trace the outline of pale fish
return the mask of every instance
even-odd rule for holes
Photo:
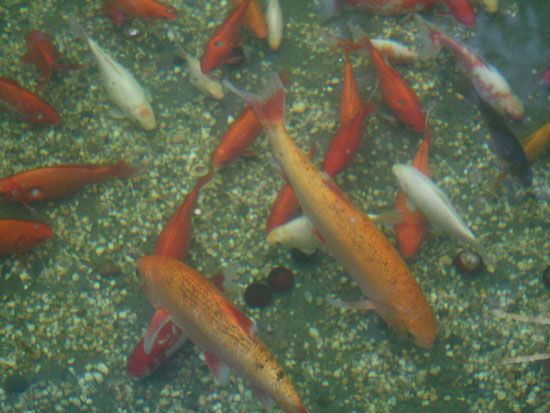
[[[183,51],[179,53],[185,58],[188,66],[190,77],[190,81],[196,88],[215,99],[220,100],[224,98],[224,91],[220,81],[202,72],[200,68],[200,61],[195,57]]]
[[[156,121],[154,113],[151,107],[150,102],[143,89],[134,77],[128,70],[118,63],[108,54],[92,39],[87,35],[77,21],[74,15],[70,15],[70,23],[74,31],[83,37],[87,43],[97,63],[104,86],[112,100],[122,112],[127,117],[146,130],[152,130],[156,128]]]
[[[283,19],[282,12],[279,0],[268,0],[266,11],[267,33],[267,38],[268,44],[272,50],[278,50],[282,41],[283,29]]]
[[[395,164],[392,169],[400,187],[407,196],[410,202],[424,214],[431,224],[479,252],[483,258],[489,271],[493,272],[495,264],[493,258],[488,255],[475,237],[474,233],[469,229],[457,212],[446,195],[426,176],[411,165]]]

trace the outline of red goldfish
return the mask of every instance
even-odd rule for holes
[[[191,237],[192,213],[199,195],[200,189],[212,178],[212,171],[198,179],[190,193],[185,198],[178,209],[174,213],[171,217],[158,237],[154,249],[153,254],[167,256],[183,260],[187,254]]]
[[[467,27],[471,27],[475,26],[476,21],[476,17],[475,12],[472,5],[469,0],[445,0],[446,3],[452,15],[462,24]]]
[[[22,172],[0,179],[0,198],[10,202],[18,202],[29,203],[60,198],[73,193],[87,185],[99,183],[111,178],[125,178],[136,174],[138,170],[125,162],[120,161],[110,166],[103,166],[86,164],[78,165],[59,165],[34,169]]]
[[[263,13],[260,5],[257,0],[252,0],[246,10],[244,17],[244,23],[250,32],[259,39],[265,39],[267,35],[267,27],[266,20]],[[233,7],[238,7],[244,0],[232,0]]]
[[[361,110],[352,121],[341,126],[336,134],[332,139],[325,155],[322,168],[329,176],[334,177],[346,167],[354,158],[359,148],[363,130],[361,126],[366,116],[374,111],[374,107],[370,103],[366,103]]]
[[[433,6],[441,0],[324,0],[326,10],[330,13],[344,5],[355,6],[366,10],[372,13],[391,15],[404,14],[423,10]]]
[[[22,87],[16,81],[4,77],[0,77],[0,107],[4,107],[21,115],[29,122],[38,123],[56,124],[60,122],[60,117],[56,110],[32,92]]]
[[[219,170],[238,157],[262,134],[263,129],[259,121],[250,107],[246,107],[240,115],[229,127],[212,153],[211,160],[213,166],[215,170]]]
[[[141,17],[153,19],[160,19],[173,20],[178,16],[175,7],[167,6],[155,0],[105,0],[104,5],[105,12],[109,15],[117,26],[121,26],[124,22],[126,16],[135,17]]]
[[[21,58],[26,62],[33,62],[42,73],[41,79],[37,87],[42,88],[50,79],[54,70],[73,70],[83,68],[83,65],[75,64],[64,64],[59,62],[61,56],[60,55],[47,33],[37,30],[32,30],[27,37],[27,44],[28,52]]]
[[[14,219],[0,219],[0,255],[15,253],[21,253],[31,249],[41,242],[50,238],[53,232],[51,227],[46,224],[40,222],[34,221]]]
[[[275,228],[286,223],[299,211],[300,207],[298,200],[291,186],[286,182],[279,191],[270,211],[266,226],[266,232],[269,233]]]
[[[400,251],[405,257],[411,257],[417,252],[421,244],[427,233],[428,227],[428,221],[425,217],[408,199],[406,195],[403,191],[399,191],[395,200],[395,208],[401,214],[402,220],[395,225],[397,239]],[[430,177],[429,162],[429,149],[431,137],[431,133],[427,130],[425,133],[424,138],[412,163],[413,166],[429,178]]]
[[[415,131],[420,132],[424,131],[425,125],[425,115],[422,109],[418,98],[415,92],[393,67],[389,64],[381,53],[373,44],[368,36],[366,36],[358,42],[348,45],[348,42],[342,42],[343,47],[353,50],[365,47],[369,50],[370,54],[378,75],[380,92],[384,101],[390,108],[397,118]]]
[[[342,92],[340,100],[340,108],[339,117],[340,125],[343,126],[352,121],[361,110],[362,103],[351,63],[347,51],[344,57],[344,76]]]
[[[245,12],[251,0],[243,0],[237,8],[235,8],[219,27],[209,40],[205,48],[201,61],[201,71],[206,74],[215,68],[225,63],[230,59],[235,49],[240,45],[241,41],[240,30]]]
[[[271,399],[284,411],[290,413],[303,413],[307,412],[291,382],[279,365],[275,358],[256,334],[251,320],[223,296],[214,284],[192,268],[173,258],[158,256],[147,256],[137,260],[137,269],[143,291],[153,306],[158,309],[163,308],[172,318],[174,323],[184,331],[194,343],[204,351],[207,363],[211,371],[220,382],[226,381],[230,367],[242,375],[251,385],[262,402],[267,403]]]
[[[417,344],[423,347],[431,347],[435,341],[436,331],[436,323],[432,309],[404,261],[387,238],[367,215],[355,208],[330,177],[315,167],[309,158],[296,145],[285,129],[284,120],[285,92],[279,79],[273,78],[260,96],[239,91],[227,81],[226,86],[253,107],[267,134],[274,154],[284,173],[297,196],[302,209],[311,222],[318,236],[326,247],[358,284],[374,309],[388,324],[402,334],[408,332],[414,336]]]
[[[127,370],[130,376],[137,378],[148,376],[157,368],[173,356],[182,346],[186,342],[187,337],[180,328],[173,323],[169,322],[164,324],[157,334],[152,347],[148,353],[145,352],[143,339],[137,344],[127,361]]]

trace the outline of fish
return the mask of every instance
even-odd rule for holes
[[[346,167],[355,157],[359,148],[364,130],[361,126],[365,118],[375,110],[373,105],[367,102],[353,120],[346,124],[342,125],[332,139],[327,150],[323,161],[322,168],[330,177],[334,177]]]
[[[419,55],[417,51],[394,40],[379,38],[372,38],[371,41],[375,48],[393,65],[406,64],[414,62],[419,60]],[[358,26],[348,21],[348,26],[352,36],[353,41],[357,42],[366,36],[366,33]],[[363,55],[368,58],[368,54],[366,53]]]
[[[396,237],[398,244],[399,250],[405,258],[411,257],[417,253],[428,231],[428,221],[421,211],[418,210],[409,200],[403,191],[398,191],[395,201],[395,209],[400,212],[402,219],[395,225]],[[431,139],[431,132],[427,129],[422,142],[412,162],[412,166],[429,178],[431,177],[429,166],[429,150]]]
[[[297,214],[300,208],[300,205],[298,200],[291,185],[285,183],[279,191],[276,198],[271,207],[265,229],[268,234],[278,227],[286,223]]]
[[[174,20],[177,16],[177,11],[174,7],[165,5],[155,0],[105,0],[103,5],[105,12],[113,21],[117,26],[121,26],[125,21],[127,16],[134,18],[135,17],[141,17],[151,19],[157,19]]]
[[[515,120],[521,120],[524,114],[524,110],[523,105],[519,99],[512,91],[508,83],[496,68],[486,62],[469,48],[456,41],[418,15],[415,15],[415,19],[420,32],[425,49],[423,53],[424,58],[432,58],[437,54],[442,45],[446,45],[453,53],[459,67],[462,71],[470,80],[482,99],[490,105],[498,112],[503,115]]]
[[[433,344],[436,336],[436,322],[432,309],[404,261],[388,239],[377,227],[375,223],[353,205],[327,174],[316,168],[307,155],[302,152],[287,133],[284,125],[285,92],[279,78],[275,76],[269,81],[261,94],[255,95],[241,91],[228,82],[224,82],[227,88],[238,95],[251,106],[262,123],[267,134],[275,158],[284,172],[288,182],[292,187],[306,216],[310,219],[318,236],[329,251],[357,283],[365,296],[371,301],[376,312],[401,335],[411,334],[419,346],[430,348]]]
[[[421,211],[433,226],[445,232],[456,239],[477,251],[483,258],[487,267],[490,272],[494,272],[495,268],[495,262],[493,258],[487,254],[482,246],[473,233],[464,222],[443,191],[432,182],[427,176],[411,165],[396,164],[391,168],[401,189],[416,208]]]
[[[179,351],[188,338],[178,326],[171,322],[164,324],[162,328],[158,331],[156,338],[152,347],[148,353],[145,352],[143,339],[137,344],[127,360],[127,371],[130,376],[137,379],[147,377],[160,366],[164,364]]]
[[[219,80],[202,72],[200,66],[200,61],[195,57],[183,51],[179,54],[185,58],[189,69],[190,81],[193,85],[204,93],[218,100],[224,99],[224,90]]]
[[[78,70],[85,66],[78,64],[74,64],[60,63],[61,55],[57,50],[48,34],[39,30],[31,30],[27,36],[27,47],[28,51],[22,58],[23,62],[34,63],[41,73],[41,79],[37,85],[37,89],[41,89],[50,79],[55,70]]]
[[[267,28],[267,39],[269,47],[273,50],[278,50],[281,44],[283,36],[283,25],[284,27],[282,12],[279,0],[268,0],[266,12]]]
[[[331,14],[338,10],[344,5],[358,7],[371,13],[387,15],[398,15],[421,11],[432,7],[441,0],[323,0],[325,12],[327,14]]]
[[[5,109],[9,111],[14,112],[22,116],[26,121],[39,124],[57,124],[61,122],[61,118],[56,110],[36,94],[18,84],[15,80],[4,77],[0,77],[0,109]]]
[[[500,161],[503,168],[507,173],[519,179],[522,184],[527,187],[532,185],[533,178],[533,174],[524,150],[518,139],[506,123],[506,119],[490,105],[474,90],[468,93],[468,97],[472,99],[479,109],[486,123],[491,139],[490,147]]]
[[[40,243],[51,238],[53,234],[52,228],[48,225],[44,223],[36,221],[19,219],[6,219],[0,219],[0,256],[13,253],[20,254],[34,248]]]
[[[359,50],[366,47],[370,53],[373,62],[378,75],[379,83],[379,87],[383,100],[399,120],[416,132],[423,132],[425,128],[425,115],[423,111],[419,100],[415,92],[394,68],[388,63],[384,57],[373,44],[369,37],[367,35],[355,43],[340,40],[339,44],[347,50]]]
[[[211,163],[216,171],[221,169],[244,153],[256,140],[263,132],[263,128],[253,111],[250,107],[246,107],[235,121],[233,121],[214,150],[211,155]]]
[[[323,245],[323,241],[319,237],[315,230],[312,223],[305,215],[302,215],[274,228],[267,235],[266,240],[270,246],[279,244],[289,248],[297,249],[307,255],[311,255],[315,253],[318,248]],[[368,214],[368,217],[376,223],[394,225],[402,220],[401,213],[394,211],[381,214]]]
[[[149,100],[144,90],[131,73],[125,68],[117,62],[92,39],[88,37],[77,21],[75,15],[70,15],[70,23],[73,31],[81,36],[89,47],[94,57],[100,72],[104,87],[112,100],[125,116],[133,121],[145,130],[150,131],[156,128],[157,125],[155,116]]]
[[[360,112],[363,105],[355,77],[352,64],[346,51],[344,54],[344,70],[342,90],[340,99],[339,120],[341,126],[346,125],[356,118],[357,114]]]
[[[307,413],[292,383],[281,368],[273,355],[256,334],[252,321],[230,302],[222,294],[214,284],[194,269],[173,258],[153,255],[140,258],[136,265],[141,287],[149,301],[156,309],[163,308],[172,318],[174,323],[184,331],[195,345],[205,352],[205,357],[210,370],[220,382],[226,382],[230,367],[237,372],[250,383],[261,400],[265,403],[271,398],[284,412]]]
[[[476,0],[477,5],[478,4],[482,7],[489,13],[494,13],[498,11],[498,0]]]
[[[248,30],[258,39],[264,39],[267,37],[268,29],[267,25],[266,18],[263,13],[260,5],[258,0],[252,0],[246,10],[243,21]],[[239,6],[244,0],[232,0],[232,3],[235,8]]]
[[[201,60],[201,70],[204,74],[208,74],[214,69],[225,63],[231,56],[233,51],[240,45],[241,41],[240,31],[245,11],[252,0],[243,0],[238,7],[233,10],[219,27],[206,44]]]
[[[470,28],[475,26],[476,21],[476,17],[475,12],[470,0],[445,0],[445,4],[446,3],[452,15],[461,23],[466,27]]]
[[[61,198],[76,192],[87,185],[99,183],[112,178],[125,178],[135,175],[139,170],[122,160],[112,165],[106,166],[87,164],[73,164],[57,165],[33,169],[11,175],[0,179],[0,198],[5,201],[12,202],[21,202],[27,204],[35,202],[44,201]]]
[[[546,123],[546,124],[533,133],[532,135],[528,137],[522,145],[524,152],[528,162],[530,163],[546,150],[547,150],[550,145],[550,123]],[[502,180],[507,176],[508,172],[504,170],[496,179],[495,186],[497,189]]]
[[[190,243],[191,237],[192,215],[201,189],[209,182],[213,175],[213,170],[205,175],[197,179],[193,188],[185,197],[179,206],[170,218],[157,238],[153,252],[154,255],[162,255],[184,260],[187,255]]]

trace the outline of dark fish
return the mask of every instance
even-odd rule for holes
[[[483,101],[476,91],[472,89],[468,91],[470,96],[480,110],[486,122],[491,138],[491,148],[495,154],[502,162],[503,169],[510,174],[518,178],[524,186],[531,186],[533,178],[532,171],[530,167],[524,150],[521,144],[513,132],[508,126],[504,117],[494,110],[490,105]]]

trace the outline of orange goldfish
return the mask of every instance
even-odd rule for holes
[[[212,153],[211,160],[213,166],[215,170],[219,170],[238,157],[262,134],[263,129],[258,119],[250,107],[246,107],[240,115],[229,127]]]
[[[240,30],[245,11],[252,0],[244,0],[231,13],[223,22],[212,36],[206,45],[201,61],[201,72],[207,74],[215,68],[227,62],[231,57],[235,49],[240,45],[241,41]]]
[[[224,297],[215,285],[195,270],[179,261],[172,258],[152,255],[137,260],[137,271],[141,281],[142,290],[156,310],[161,308],[172,317],[174,323],[188,335],[191,340],[205,352],[205,357],[210,370],[219,381],[226,381],[229,367],[234,369],[250,383],[259,397],[264,403],[271,398],[284,412],[301,413],[307,412],[291,382],[285,374],[274,357],[255,333],[252,322],[243,313]]]
[[[366,36],[358,42],[350,45],[348,42],[341,42],[344,48],[351,50],[361,49],[366,46],[369,51],[378,75],[380,91],[383,99],[398,119],[415,131],[419,132],[423,132],[425,127],[425,115],[421,107],[420,102],[415,92],[393,67],[389,64],[381,53],[373,44],[368,36]]]
[[[283,170],[299,201],[301,208],[312,223],[318,236],[327,248],[355,280],[377,313],[391,326],[402,334],[407,332],[413,335],[417,344],[423,347],[432,347],[436,334],[436,322],[431,308],[414,278],[403,260],[391,243],[371,219],[353,206],[328,175],[318,170],[310,160],[296,145],[285,129],[284,122],[285,93],[279,78],[275,77],[267,86],[264,92],[258,96],[239,91],[228,82],[224,82],[228,88],[242,97],[254,110],[261,122],[268,136],[275,157]]]
[[[44,240],[50,239],[53,233],[52,228],[46,224],[40,222],[34,221],[15,219],[0,219],[0,255],[15,253],[21,253],[31,249]]]
[[[288,222],[300,209],[300,204],[291,186],[286,182],[279,191],[275,200],[272,205],[266,225],[266,232],[269,233],[275,228]]]
[[[0,179],[0,198],[7,201],[28,203],[60,198],[73,193],[87,185],[99,183],[111,178],[126,178],[135,174],[139,171],[122,160],[110,166],[104,166],[85,164],[80,165],[76,164],[59,165],[34,169],[22,172]]]
[[[341,126],[345,125],[352,121],[361,110],[362,104],[361,99],[354,74],[352,66],[347,51],[344,56],[344,78],[342,92],[340,100],[340,105],[339,120]]]
[[[200,190],[204,185],[208,183],[212,176],[212,171],[198,179],[190,193],[186,196],[181,204],[171,217],[158,237],[154,249],[153,254],[167,256],[183,260],[186,256],[188,251],[191,237],[192,213],[199,195]]]
[[[399,191],[395,200],[395,208],[401,214],[402,220],[395,225],[396,235],[400,252],[406,257],[412,257],[418,250],[427,233],[428,227],[428,221],[425,217],[408,199],[406,195],[403,191]],[[411,165],[430,178],[429,161],[429,149],[431,137],[431,133],[428,129],[424,134],[424,138]]]
[[[16,81],[4,77],[0,77],[0,106],[20,114],[28,121],[35,123],[55,124],[60,123],[61,120],[56,110],[34,93],[20,86]]]
[[[160,19],[173,20],[178,16],[175,7],[167,6],[155,0],[105,0],[104,5],[104,10],[112,19],[117,26],[121,26],[124,23],[126,16],[135,17],[141,17],[153,19]]]
[[[260,5],[257,0],[252,0],[246,10],[244,17],[244,23],[248,29],[252,34],[259,39],[265,39],[267,35],[267,27],[266,20],[263,13]],[[245,0],[232,0],[232,5],[236,8]]]
[[[65,64],[59,62],[61,56],[60,55],[47,33],[37,30],[32,30],[27,37],[27,46],[28,52],[21,58],[26,62],[33,62],[42,73],[41,79],[37,87],[39,89],[43,87],[50,79],[54,70],[73,70],[82,68],[85,66],[78,64]]]

